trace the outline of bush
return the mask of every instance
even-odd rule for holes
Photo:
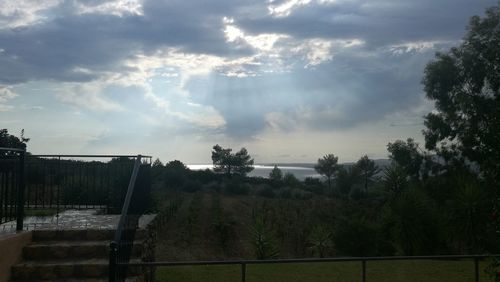
[[[360,200],[366,197],[367,196],[366,193],[363,188],[359,187],[355,187],[350,191],[349,196],[350,198],[354,200]]]
[[[202,183],[196,180],[187,180],[182,187],[182,191],[188,192],[189,193],[193,193],[198,191],[202,189]]]
[[[226,194],[235,195],[248,195],[251,188],[249,184],[245,183],[244,183],[239,179],[234,178],[236,179],[227,180],[224,184],[224,191]]]
[[[265,185],[265,186],[259,189],[257,193],[258,196],[260,196],[268,198],[275,198],[276,195],[272,187]]]
[[[375,256],[380,255],[379,246],[381,246],[382,241],[380,240],[381,236],[380,227],[371,221],[358,216],[353,216],[348,218],[340,218],[335,226],[334,239],[334,243],[339,254],[350,256]]]
[[[303,200],[307,200],[312,198],[313,196],[311,192],[306,191],[299,189],[292,189],[291,191],[291,195],[293,199]]]
[[[278,196],[283,199],[288,199],[292,198],[291,188],[285,187],[280,189],[279,189],[277,193]]]
[[[189,171],[189,178],[200,181],[202,183],[219,182],[222,178],[223,176],[215,173],[211,170],[210,169],[207,169],[203,170],[193,170]]]
[[[301,182],[296,178],[294,174],[290,173],[286,172],[283,178],[283,182],[286,183],[284,184],[290,187],[299,187],[301,186]]]

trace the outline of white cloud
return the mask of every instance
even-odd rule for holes
[[[309,5],[313,3],[321,5],[327,5],[338,4],[344,2],[353,2],[353,0],[315,0],[314,2],[311,0],[287,0],[277,4],[273,4],[277,1],[269,1],[270,5],[267,7],[270,15],[277,17],[286,17],[290,15],[293,11],[301,7]]]
[[[332,39],[318,38],[296,39],[289,35],[276,33],[265,33],[254,35],[247,34],[235,24],[234,18],[223,18],[224,30],[227,42],[239,45],[246,45],[255,49],[257,53],[253,57],[254,63],[260,65],[262,72],[272,72],[289,71],[292,66],[301,58],[305,60],[304,67],[315,66],[333,59],[334,52],[340,53],[345,49],[361,46],[366,43],[360,39]],[[236,76],[241,77],[248,76],[248,74],[240,70],[239,72],[229,71],[228,76]]]
[[[448,44],[452,43],[452,41],[435,40],[433,41],[416,41],[390,45],[388,48],[389,52],[393,53],[395,55],[401,55],[407,53],[418,53],[425,52],[427,51],[436,49],[437,45],[441,45]]]
[[[16,28],[35,24],[43,21],[46,17],[43,12],[59,4],[60,0],[4,0],[0,2],[0,29],[5,28]]]
[[[93,5],[86,2],[80,2],[76,3],[77,13],[80,14],[93,13],[104,14],[108,14],[122,17],[127,14],[139,15],[143,15],[143,0],[113,0],[109,1],[105,1],[102,3],[98,3]]]
[[[120,111],[124,109],[118,104],[110,100],[103,97],[102,90],[106,85],[106,82],[100,81],[92,81],[94,82],[80,83],[66,83],[61,86],[56,93],[56,97],[62,102],[75,106],[79,108],[83,108],[95,111],[102,111],[106,112],[111,111]]]
[[[12,109],[14,107],[12,106],[8,105],[5,103],[19,95],[13,92],[11,87],[2,85],[0,85],[0,112],[3,111],[7,111]]]
[[[293,9],[295,9],[298,7],[307,5],[312,2],[310,1],[312,0],[289,0],[277,5],[269,5],[268,8],[270,14],[275,16],[278,17],[285,17],[290,15]]]

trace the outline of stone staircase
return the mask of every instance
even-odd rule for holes
[[[33,233],[33,242],[23,248],[23,262],[13,266],[11,272],[12,281],[108,281],[109,245],[114,235],[115,230],[35,230]],[[143,230],[138,230],[132,251],[131,260],[139,263],[143,247],[141,239],[144,237]],[[141,269],[129,269],[129,274],[136,277],[131,277],[126,281],[142,281],[139,278]]]

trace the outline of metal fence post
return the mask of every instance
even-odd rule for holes
[[[246,280],[246,263],[242,262],[241,265],[241,282],[245,282]]]
[[[117,243],[113,241],[113,242],[110,243],[109,264],[109,282],[114,282],[116,281],[117,271]]]
[[[16,229],[17,231],[21,231],[23,230],[24,208],[25,176],[24,178],[25,155],[25,150],[19,152],[19,177],[18,181],[17,198],[17,216]]]
[[[363,259],[362,262],[362,282],[366,282],[366,260]]]
[[[475,282],[479,282],[480,281],[479,278],[479,260],[476,256],[474,259],[475,276]]]

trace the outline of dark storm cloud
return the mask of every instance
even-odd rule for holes
[[[225,58],[235,58],[257,54],[258,50],[244,44],[227,43],[225,39],[223,17],[233,18],[235,25],[248,35],[267,33],[288,34],[291,41],[319,38],[326,40],[358,39],[365,44],[353,50],[337,50],[342,48],[333,46],[334,59],[306,69],[303,56],[287,57],[285,63],[293,66],[286,73],[259,73],[259,65],[250,66],[257,77],[236,78],[213,74],[208,77],[192,77],[185,86],[194,102],[214,108],[224,117],[226,133],[231,136],[245,138],[254,136],[270,125],[269,114],[280,113],[279,125],[285,130],[290,130],[299,125],[325,130],[347,128],[366,122],[379,120],[388,114],[410,109],[419,103],[421,95],[420,81],[425,64],[439,48],[448,48],[463,36],[468,19],[475,14],[482,14],[485,7],[493,5],[494,1],[447,0],[397,1],[382,0],[374,1],[335,1],[331,4],[321,4],[317,1],[292,9],[289,16],[279,17],[269,14],[267,7],[270,1],[234,0],[190,1],[182,0],[163,1],[145,0],[142,7],[143,15],[125,13],[121,16],[98,13],[79,14],[76,9],[78,1],[66,1],[46,12],[48,19],[36,24],[23,27],[0,29],[0,84],[9,85],[36,80],[85,82],[97,79],[110,72],[125,73],[132,70],[123,65],[123,61],[139,54],[153,54],[161,48],[174,47],[185,53],[209,54]],[[445,42],[422,50],[405,50],[398,54],[390,53],[390,47],[396,44],[426,41]],[[79,1],[88,5],[104,4],[103,0]]]
[[[10,29],[0,29],[0,48],[4,51],[0,52],[0,83],[17,83],[33,80],[86,81],[97,78],[105,71],[126,71],[121,64],[122,61],[140,53],[150,54],[163,47],[176,47],[186,52],[232,57],[251,53],[249,49],[232,49],[224,41],[222,18],[241,2],[224,3],[215,1],[196,3],[189,1],[144,1],[144,15],[126,14],[121,17],[95,13],[77,14],[73,2],[69,1],[54,9],[54,19],[36,25]],[[75,68],[91,68],[92,73],[79,72]],[[91,1],[96,3],[101,1]]]
[[[380,0],[376,1],[366,1],[355,0],[351,1],[340,1],[340,4],[320,4],[316,2],[293,10],[288,17],[273,17],[263,16],[258,19],[252,18],[243,18],[237,23],[246,30],[252,33],[273,32],[290,34],[297,38],[312,38],[316,37],[331,38],[362,38],[371,46],[381,46],[400,42],[420,40],[455,40],[461,38],[470,17],[476,14],[483,14],[485,7],[493,5],[494,1],[445,0],[435,1],[429,0],[415,1],[411,0],[403,1]]]

